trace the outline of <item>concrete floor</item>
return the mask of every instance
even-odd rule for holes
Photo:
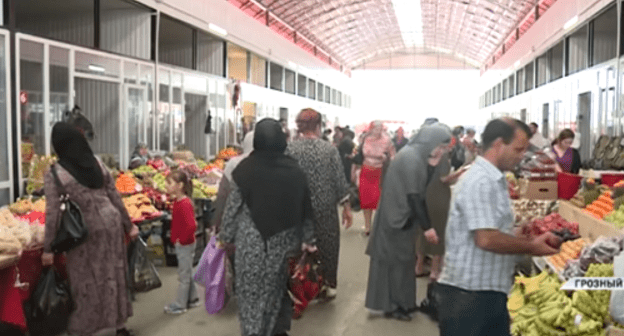
[[[368,273],[369,259],[364,253],[368,238],[363,235],[363,218],[361,213],[354,213],[354,224],[352,228],[342,231],[338,286],[338,294],[335,300],[327,303],[311,303],[300,320],[294,320],[290,334],[294,336],[353,336],[408,335],[439,336],[438,326],[426,316],[416,312],[411,323],[391,320],[371,314],[364,306]],[[179,336],[196,335],[239,336],[240,331],[235,300],[230,301],[225,310],[216,315],[208,315],[202,305],[179,316],[171,316],[163,313],[163,307],[174,299],[177,286],[177,276],[175,267],[160,267],[159,271],[164,287],[148,293],[138,295],[134,305],[134,315],[128,322],[128,327],[134,330],[138,336]],[[418,279],[418,303],[422,300],[426,290],[426,280]],[[198,287],[200,291],[200,297],[204,297],[202,288]]]

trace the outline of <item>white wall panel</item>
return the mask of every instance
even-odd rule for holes
[[[37,35],[45,36],[74,44],[86,46],[94,46],[94,26],[93,15],[77,14],[72,15],[66,15],[58,17],[46,17],[42,19],[21,20],[20,27],[23,31]]]
[[[134,10],[124,9],[125,10],[105,11],[102,12],[101,25],[101,49],[144,59],[150,59],[151,29],[151,17],[150,13],[139,9]]]

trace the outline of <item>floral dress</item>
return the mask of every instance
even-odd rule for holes
[[[288,258],[293,256],[300,250],[302,238],[307,241],[313,236],[313,230],[312,223],[306,222],[302,229],[296,227],[281,232],[264,241],[252,220],[250,210],[244,202],[239,188],[233,183],[233,188],[227,200],[219,239],[226,243],[234,243],[236,250],[234,263],[236,272],[235,277],[236,292],[238,299],[240,323],[242,335],[252,335],[271,336],[289,331],[292,312],[292,302],[287,293],[288,273]]]
[[[339,202],[347,196],[349,185],[346,179],[342,162],[337,149],[330,144],[319,139],[302,139],[290,143],[286,153],[296,159],[308,178],[315,218],[315,226],[314,230],[320,261],[320,272],[329,286],[335,288],[337,283],[337,273],[340,243],[340,222],[337,207]]]

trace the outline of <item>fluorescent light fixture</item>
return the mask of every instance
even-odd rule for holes
[[[578,21],[578,16],[574,16],[573,18],[566,22],[563,28],[565,29],[563,30],[567,30],[573,27]]]
[[[221,36],[225,36],[227,35],[227,31],[224,29],[212,23],[209,23],[208,28],[210,31],[216,34]]]
[[[89,70],[97,72],[101,72],[104,73],[106,71],[104,67],[96,65],[90,64],[88,67]]]
[[[288,66],[295,69],[298,67],[297,64],[291,61],[288,61]]]
[[[422,15],[420,1],[414,0],[392,0],[395,13],[404,43],[406,47],[421,46],[424,44],[422,30],[423,32]]]

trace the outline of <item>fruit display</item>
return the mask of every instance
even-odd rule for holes
[[[217,156],[217,159],[228,160],[233,157],[240,155],[241,151],[233,147],[227,147],[221,150],[220,150]]]
[[[611,191],[604,191],[597,199],[590,204],[582,211],[593,216],[598,219],[602,219],[608,214],[614,210],[614,201],[611,197]]]
[[[169,169],[169,166],[166,164],[164,160],[160,159],[151,159],[147,161],[147,165],[151,166],[153,168],[158,171],[163,171]]]
[[[143,219],[146,217],[152,216],[156,213],[158,213],[158,211],[152,204],[150,200],[146,195],[140,193],[123,199],[124,204],[130,216],[133,221],[138,221]]]
[[[157,173],[157,170],[153,167],[149,165],[144,165],[132,170],[132,174],[136,176],[151,176]]]
[[[581,238],[571,241],[564,242],[561,246],[560,253],[546,258],[555,269],[555,271],[560,272],[564,270],[567,263],[569,261],[578,259],[582,250],[587,244],[585,240]]]
[[[221,159],[216,159],[205,167],[204,170],[205,171],[220,170],[222,171],[225,167],[225,160]]]
[[[185,173],[190,177],[193,178],[197,178],[203,175],[204,171],[200,169],[199,168],[196,164],[189,163],[179,162],[179,165],[178,170],[179,170]]]
[[[45,213],[46,202],[45,197],[43,197],[32,203],[32,198],[25,198],[21,199],[14,203],[9,206],[9,209],[12,213],[20,215],[28,213],[33,211]]]
[[[610,190],[609,186],[603,185],[597,185],[593,179],[584,179],[582,185],[583,183],[583,188],[577,192],[577,194],[569,201],[573,204],[578,207],[583,208],[597,200],[603,193]]]
[[[158,190],[162,192],[166,192],[166,177],[165,175],[161,173],[157,173],[152,179],[157,190]]]
[[[204,170],[205,168],[208,164],[208,163],[203,160],[199,159],[198,159],[196,163],[196,164],[200,170]]]
[[[517,336],[538,336],[551,335],[572,336],[577,335],[582,336],[605,335],[604,323],[608,316],[608,303],[604,306],[604,295],[599,293],[596,297],[601,299],[601,306],[591,301],[592,296],[585,291],[574,291],[571,298],[566,291],[560,290],[561,284],[556,276],[543,272],[533,277],[517,277],[513,288],[508,299],[508,308],[512,317],[511,334]]]
[[[137,187],[137,183],[131,173],[122,173],[117,177],[116,182],[116,187],[120,194],[131,194],[136,192]]]
[[[30,170],[28,175],[26,191],[29,195],[42,190],[44,186],[44,178],[50,167],[56,162],[56,158],[52,156],[42,156],[34,155],[30,163]]]
[[[552,213],[558,209],[559,201],[539,200],[535,200],[521,199],[519,200],[512,200],[512,205],[514,210],[515,220],[515,225],[517,226],[531,221],[538,218],[544,217]]]
[[[213,186],[209,186],[196,179],[193,179],[193,192],[192,196],[193,198],[202,199],[209,198],[215,196],[217,193],[217,187]]]
[[[578,223],[569,222],[565,220],[562,216],[557,213],[553,213],[541,219],[535,219],[528,224],[524,225],[522,229],[523,233],[528,235],[537,236],[550,231],[553,232],[561,232],[567,229],[571,233],[578,236],[579,230]]]
[[[608,264],[613,263],[613,258],[621,252],[623,242],[622,238],[610,237],[599,237],[597,240],[583,249],[578,259],[573,261],[569,261],[563,273],[564,278],[580,277],[584,276],[592,264]]]

